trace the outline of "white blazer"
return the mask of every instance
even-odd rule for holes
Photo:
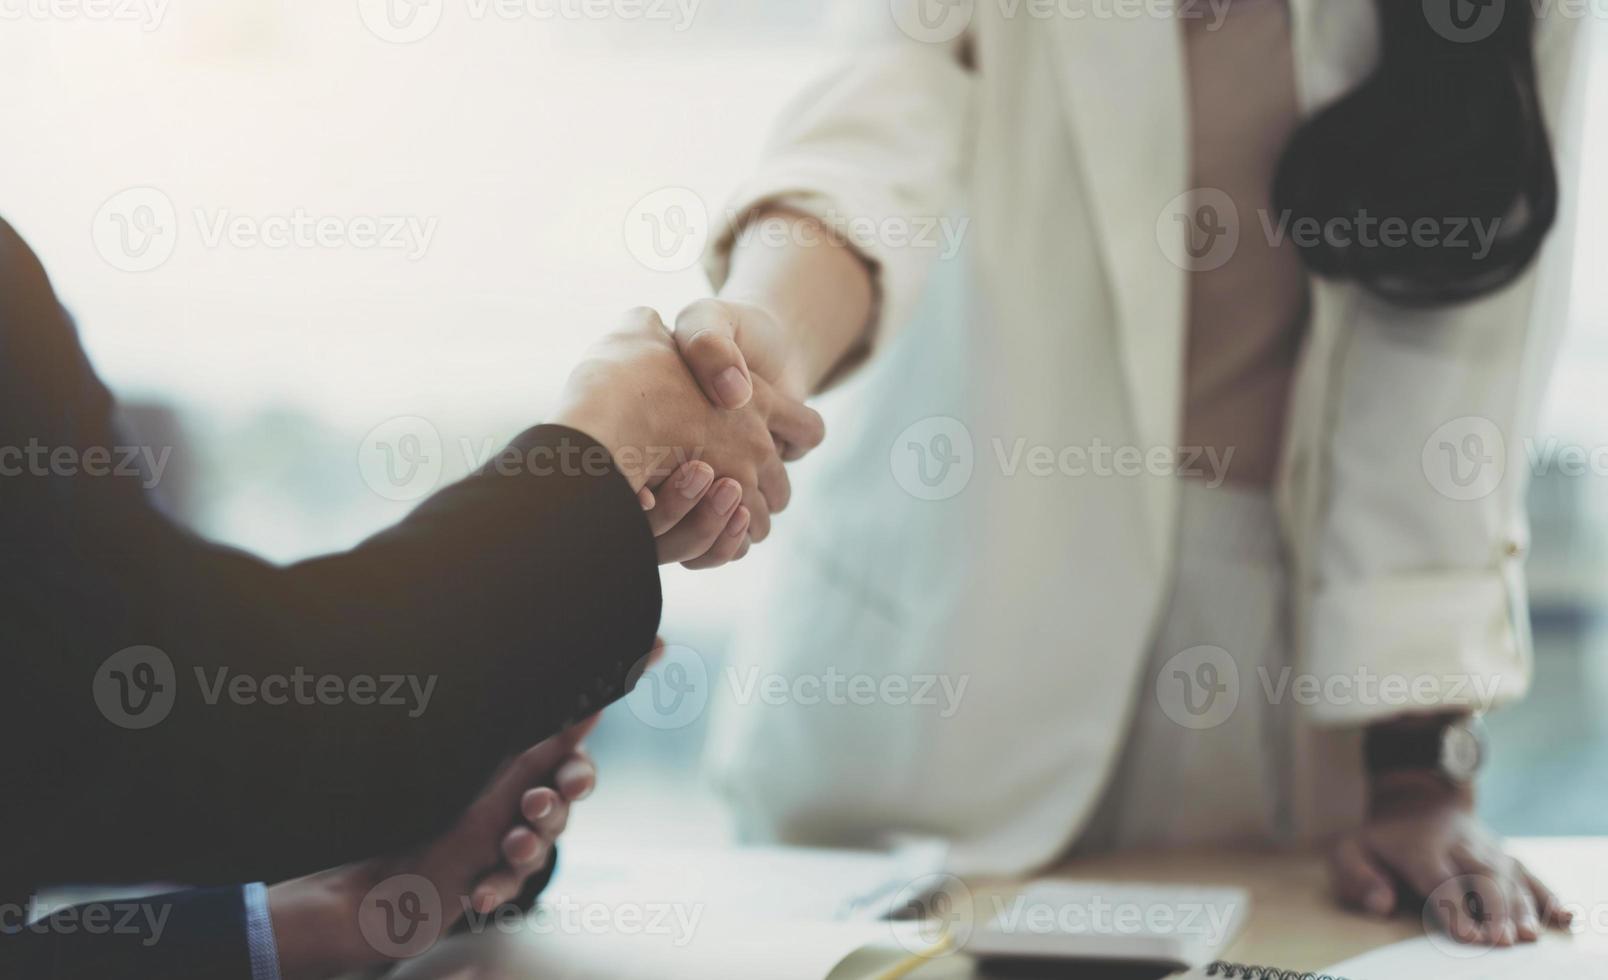
[[[866,842],[893,831],[948,835],[962,870],[1016,873],[1054,860],[1078,834],[1116,760],[1134,698],[1153,695],[1142,669],[1170,579],[1178,477],[1157,466],[1092,468],[1097,446],[1164,452],[1178,446],[1187,292],[1168,204],[1190,189],[1182,36],[1171,17],[1027,16],[1025,6],[978,0],[967,30],[976,70],[963,66],[959,44],[899,39],[812,86],[785,114],[753,180],[742,188],[709,266],[718,286],[733,231],[761,203],[782,200],[842,229],[877,267],[881,306],[871,362],[838,394],[827,449],[804,465],[767,606],[742,635],[711,738],[713,770],[750,835],[816,843]],[[1521,559],[1526,546],[1524,449],[1563,323],[1574,205],[1574,86],[1582,32],[1553,5],[1537,35],[1541,78],[1563,177],[1562,219],[1535,271],[1495,296],[1455,308],[1415,313],[1389,307],[1350,285],[1313,280],[1310,331],[1299,366],[1277,496],[1292,569],[1297,670],[1340,693],[1307,710],[1312,725],[1341,732],[1308,745],[1314,785],[1297,811],[1312,834],[1356,819],[1357,728],[1405,709],[1364,692],[1368,679],[1436,677],[1435,703],[1485,708],[1523,695],[1532,666]],[[1372,69],[1378,41],[1372,0],[1291,0],[1300,103],[1308,114],[1347,92]],[[946,260],[920,228],[962,208],[969,219],[964,254]],[[1032,473],[1016,450],[1043,446],[1067,460]],[[749,682],[781,678],[769,697]]]

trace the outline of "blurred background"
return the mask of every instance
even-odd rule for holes
[[[0,160],[1,212],[36,248],[75,315],[96,368],[126,402],[141,441],[175,449],[159,489],[170,509],[205,535],[284,561],[350,545],[401,516],[432,487],[461,475],[548,411],[561,380],[587,343],[630,305],[648,304],[669,316],[707,288],[695,261],[710,217],[752,165],[771,119],[803,82],[841,56],[847,39],[888,14],[883,0],[862,0],[851,17],[826,0],[617,0],[611,3],[466,0],[140,0],[49,4],[0,4],[0,123],[8,138]],[[1483,806],[1500,831],[1515,834],[1608,833],[1608,644],[1597,613],[1608,603],[1608,468],[1602,452],[1584,474],[1539,465],[1532,493],[1535,543],[1531,564],[1539,659],[1535,695],[1492,721],[1498,751]],[[603,784],[572,830],[579,835],[640,837],[649,812],[655,839],[717,843],[731,833],[726,818],[695,776],[707,718],[659,732],[617,705],[595,739]],[[1608,448],[1608,225],[1608,186],[1587,186],[1570,332],[1537,447]],[[749,563],[716,573],[667,572],[667,635],[718,668],[731,617],[753,597],[768,557],[762,548]],[[1593,113],[1584,172],[1608,173],[1608,112]],[[1597,43],[1591,103],[1608,106],[1608,78]],[[374,456],[377,432],[402,450],[399,459]]]

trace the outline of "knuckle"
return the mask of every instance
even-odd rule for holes
[[[694,333],[710,326],[730,322],[730,312],[723,301],[710,297],[706,297],[694,301],[685,306],[678,315],[676,325],[677,332],[687,331]]]
[[[700,508],[696,516],[696,534],[698,541],[706,546],[711,545],[726,526],[729,520],[729,515],[721,514],[713,505],[709,504]]]
[[[657,311],[650,307],[644,306],[635,306],[626,311],[622,319],[625,326],[632,329],[662,328],[662,321]]]

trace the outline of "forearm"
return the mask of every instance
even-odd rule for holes
[[[140,642],[159,648],[174,670],[172,713],[152,729],[130,732],[109,724],[65,680],[42,688],[69,698],[70,738],[51,746],[51,768],[35,767],[64,815],[38,873],[62,880],[276,881],[406,844],[440,830],[503,758],[622,694],[631,667],[651,648],[660,601],[652,539],[630,488],[610,470],[541,473],[517,468],[476,476],[444,490],[400,524],[349,552],[282,569],[172,533],[146,536],[140,560],[105,585],[143,615],[138,625],[100,613],[82,644],[84,658]],[[542,429],[515,440],[522,459],[548,465],[534,450],[560,447],[566,433]],[[126,804],[118,814],[92,803],[102,793]],[[129,513],[130,526],[155,519]]]
[[[798,398],[820,390],[857,364],[868,346],[876,300],[872,270],[865,258],[815,218],[784,208],[770,208],[753,217],[733,248],[730,274],[719,293],[721,299],[755,305],[775,316],[784,332],[787,348],[780,379],[784,391]]]

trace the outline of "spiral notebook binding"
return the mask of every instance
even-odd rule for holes
[[[1273,968],[1235,964],[1219,961],[1207,967],[1205,971],[1206,977],[1221,977],[1227,980],[1345,980],[1345,978],[1307,972],[1290,971]]]

